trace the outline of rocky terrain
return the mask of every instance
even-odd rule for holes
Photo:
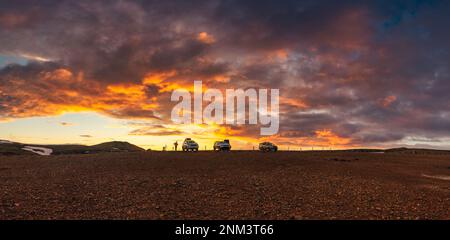
[[[249,151],[215,152],[144,152],[54,155],[46,156],[32,155],[0,156],[0,219],[450,219],[450,154],[443,152],[426,152],[396,151],[383,153],[375,152],[288,152],[262,153]]]

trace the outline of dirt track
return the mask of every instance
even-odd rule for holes
[[[144,152],[89,155],[34,156],[0,157],[0,219],[291,219],[450,219],[450,160],[450,155],[441,155],[356,153],[284,152],[273,153],[245,152],[216,153],[212,152],[185,153],[163,152]]]

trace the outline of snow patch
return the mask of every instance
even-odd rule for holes
[[[423,177],[431,178],[436,179],[445,180],[450,181],[450,176],[440,175],[430,175],[422,174]]]
[[[0,144],[13,144],[13,142],[6,140],[0,140]]]
[[[28,151],[41,155],[45,155],[46,156],[50,155],[53,151],[53,150],[49,148],[39,147],[30,146],[26,146],[21,149]]]

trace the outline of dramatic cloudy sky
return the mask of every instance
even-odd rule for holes
[[[216,1],[128,1],[0,0],[0,138],[31,143],[82,143],[91,144],[111,140],[124,140],[149,148],[159,149],[187,136],[195,137],[204,147],[218,138],[231,138],[237,148],[248,148],[263,140],[256,126],[176,125],[170,121],[170,112],[175,103],[170,101],[171,91],[180,88],[192,89],[193,80],[202,80],[206,88],[280,88],[280,133],[268,139],[285,147],[298,148],[325,147],[340,148],[414,146],[421,147],[450,148],[450,31],[450,8],[447,1]]]

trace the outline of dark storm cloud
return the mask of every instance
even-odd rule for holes
[[[86,138],[90,138],[94,137],[91,135],[84,134],[82,135],[78,135],[81,137]]]
[[[406,136],[402,134],[391,133],[381,132],[383,133],[373,134],[365,134],[361,136],[357,139],[354,141],[356,141],[363,144],[378,143],[390,142],[400,140],[404,138]]]
[[[32,62],[25,66],[13,65],[5,67],[0,73],[0,115],[6,118],[56,114],[60,112],[59,104],[70,110],[74,105],[122,118],[153,118],[157,115],[167,122],[170,108],[169,94],[165,90],[176,84],[182,86],[191,85],[194,79],[202,79],[207,86],[224,88],[239,87],[279,88],[282,96],[280,134],[286,141],[300,137],[315,137],[320,130],[329,130],[340,137],[352,139],[352,143],[366,145],[403,140],[407,136],[441,138],[449,137],[450,91],[450,35],[447,30],[450,14],[448,3],[441,1],[319,1],[75,1],[46,1],[0,1],[0,54],[21,56],[31,59],[47,59],[49,62]],[[250,126],[248,129],[234,129],[237,135],[256,136]],[[147,100],[135,96],[134,84],[144,86],[141,90]],[[163,77],[145,82],[146,77],[159,74]]]

